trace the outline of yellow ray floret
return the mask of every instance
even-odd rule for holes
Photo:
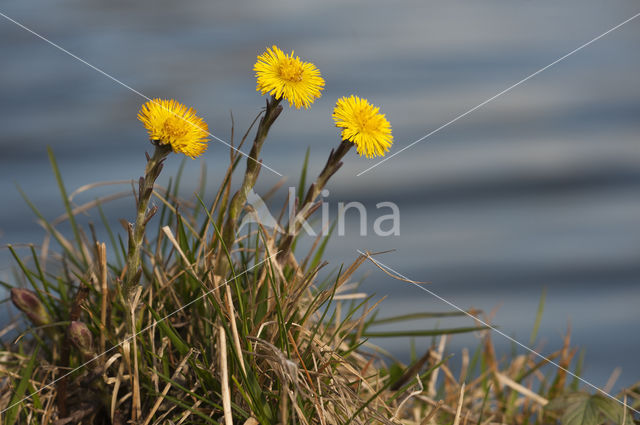
[[[324,80],[321,76],[319,71],[314,64],[301,61],[299,57],[294,57],[292,52],[288,56],[275,45],[257,58],[254,68],[257,80],[257,88],[263,95],[267,93],[272,95],[277,99],[284,98],[289,102],[289,106],[294,106],[298,109],[302,107],[307,108],[313,103],[315,99],[320,97],[325,84]]]
[[[347,140],[353,142],[356,146],[358,154],[370,158],[377,156],[384,156],[392,144],[393,138],[391,132],[391,127],[384,114],[379,112],[379,108],[372,105],[366,100],[353,95],[349,97],[342,97],[337,102],[332,115],[337,127],[342,128],[341,136],[343,140]]]
[[[152,141],[164,145],[169,144],[174,152],[184,154],[194,159],[206,151],[207,147],[208,126],[204,120],[196,115],[197,111],[174,100],[153,99],[142,106],[137,116],[147,130]]]

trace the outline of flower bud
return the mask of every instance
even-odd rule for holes
[[[78,321],[72,321],[69,327],[69,336],[72,343],[86,356],[93,354],[92,345],[92,335],[90,331],[87,326],[83,323]]]
[[[45,325],[51,323],[51,319],[44,306],[35,293],[26,289],[16,288],[12,288],[11,293],[11,299],[14,305],[25,314],[34,325],[39,326]]]

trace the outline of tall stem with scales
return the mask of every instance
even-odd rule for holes
[[[122,282],[123,294],[127,299],[132,295],[133,291],[141,276],[141,247],[143,243],[146,225],[158,209],[154,206],[151,210],[147,211],[150,199],[152,195],[154,184],[162,170],[164,160],[172,150],[170,145],[166,145],[156,144],[154,152],[151,157],[147,154],[147,162],[144,176],[139,179],[138,195],[136,201],[137,207],[137,211],[135,224],[129,223],[128,228],[128,250],[126,260],[126,272]]]

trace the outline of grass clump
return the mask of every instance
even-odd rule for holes
[[[367,341],[370,336],[387,337],[406,336],[407,332],[379,332],[377,325],[442,315],[422,312],[393,318],[377,319],[378,301],[356,292],[355,272],[370,256],[364,254],[320,279],[327,238],[319,235],[306,253],[295,252],[300,233],[299,221],[280,222],[283,233],[257,223],[238,233],[249,191],[254,187],[261,169],[260,154],[270,129],[282,112],[281,99],[291,92],[295,103],[307,107],[314,99],[287,86],[272,96],[238,144],[238,150],[254,131],[253,141],[238,188],[234,191],[234,176],[243,157],[232,146],[226,174],[210,199],[204,199],[206,179],[201,180],[199,193],[188,199],[181,198],[178,182],[163,189],[154,184],[169,153],[178,152],[193,156],[203,153],[203,131],[208,131],[193,111],[175,103],[146,104],[144,119],[155,148],[135,193],[135,223],[124,222],[128,242],[113,228],[97,202],[79,206],[72,205],[52,152],[50,158],[66,211],[65,219],[50,223],[25,196],[47,233],[58,245],[57,251],[44,242],[38,252],[33,244],[23,257],[10,245],[18,270],[14,283],[1,282],[11,293],[11,300],[31,325],[0,351],[0,405],[4,424],[306,424],[515,424],[632,422],[630,413],[610,398],[579,392],[578,383],[570,380],[565,370],[544,368],[546,362],[526,353],[504,358],[497,356],[488,330],[482,326],[417,331],[412,336],[435,338],[432,348],[409,364],[401,364]],[[318,207],[318,195],[336,172],[355,141],[345,139],[330,155],[320,174],[307,186],[307,158],[304,162],[296,204],[299,219],[309,218]],[[473,354],[463,350],[461,371],[455,372],[445,347],[449,333],[481,332],[482,342]],[[99,240],[95,227],[82,228],[74,217],[94,207],[109,240]],[[575,353],[567,336],[562,349],[547,356],[566,369],[572,368]],[[297,58],[279,53],[268,60],[283,60],[292,76],[298,69]],[[363,152],[381,152],[374,133],[363,136]],[[57,228],[62,221],[70,222],[71,239]],[[636,407],[640,398],[636,388],[625,392]],[[154,110],[159,105],[171,105],[176,111]],[[315,67],[312,89],[319,92]],[[21,324],[14,320],[2,335]],[[353,109],[349,116],[357,122],[359,112]],[[367,103],[369,117],[378,113]],[[382,135],[390,144],[390,130]],[[200,126],[194,130],[180,125]]]

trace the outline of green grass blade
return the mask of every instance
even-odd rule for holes
[[[38,256],[32,243],[30,249],[35,266],[38,273],[38,280],[42,283],[44,292],[49,296],[46,298],[50,298],[50,289],[51,285],[44,273],[41,266],[39,261]]]
[[[385,318],[377,319],[371,322],[371,325],[388,324],[388,323],[403,322],[413,320],[437,318],[463,316],[467,313],[456,311],[451,312],[438,312],[434,313],[426,312],[421,312],[395,316]]]
[[[454,334],[474,332],[489,329],[485,326],[480,327],[471,327],[449,328],[426,330],[418,330],[410,331],[404,330],[381,332],[364,332],[362,336],[371,338],[376,337],[380,338],[393,337],[413,337],[438,336],[448,334]]]
[[[419,375],[419,379],[422,381],[429,377],[432,373],[442,365],[447,363],[453,356],[453,354],[448,355],[444,357],[444,358],[428,368],[426,371]],[[389,398],[388,402],[393,402],[399,397],[406,394],[406,391],[412,386],[414,381],[413,380],[402,386],[396,391],[394,395]],[[401,373],[394,381],[394,383],[399,381],[399,379],[403,377]],[[409,366],[406,370],[410,369]]]
[[[32,211],[41,221],[47,230],[52,236],[60,245],[68,256],[69,260],[74,263],[77,267],[81,268],[85,267],[81,263],[77,261],[76,256],[74,252],[70,250],[66,243],[62,240],[58,231],[46,220],[42,214],[24,192],[19,185],[15,185],[17,189],[25,201]]]
[[[485,411],[486,405],[490,391],[489,391],[491,384],[489,384],[489,388],[486,390],[484,395],[482,404],[480,409],[479,418],[477,422],[477,423],[481,424],[482,423],[483,415]]]
[[[72,209],[62,178],[61,174],[51,147],[49,145],[47,149],[50,162],[58,184],[61,195],[74,235],[79,251],[84,263],[86,264],[87,260],[84,252],[82,240],[80,236],[80,231],[75,219]]]
[[[537,312],[536,317],[532,331],[529,342],[529,345],[533,345],[537,337],[544,310],[545,301],[546,297],[546,288],[543,288],[539,303]]]
[[[186,166],[187,158],[183,157],[181,161],[177,172],[176,175],[175,183],[172,194],[175,199],[177,199],[179,193],[179,189],[181,182],[184,170],[185,164]],[[169,193],[166,194],[169,195]]]
[[[33,289],[36,293],[38,297],[44,304],[49,314],[53,314],[55,311],[52,306],[50,302],[49,297],[45,295],[35,281],[32,276],[34,275],[32,271],[28,269],[17,254],[12,245],[8,244],[7,247],[15,260],[18,264],[24,275],[29,281]]]
[[[96,205],[102,222],[107,232],[108,236],[113,248],[116,258],[117,267],[122,270],[123,264],[122,257],[121,257],[117,242],[111,227],[99,201],[97,201]]]
[[[356,411],[344,425],[349,425],[365,408],[383,392],[389,388],[397,382],[397,380],[390,379],[383,386],[364,403],[359,407]],[[425,379],[422,377],[426,377],[430,374],[446,360],[444,359],[428,369],[426,372],[420,375],[421,379]],[[397,392],[396,396],[403,393]]]
[[[201,198],[205,198],[207,175],[207,170],[206,163],[202,162],[200,175],[199,182],[199,186],[197,194],[197,197]],[[194,207],[193,216],[194,220],[197,220],[202,208],[207,209],[199,203],[196,203]],[[202,231],[199,235],[202,236]]]
[[[328,242],[335,228],[337,221],[335,221],[331,226],[329,232],[323,239],[315,254],[310,266],[309,266],[308,270],[312,270],[316,268],[322,259],[325,250]]]
[[[297,195],[299,204],[298,207],[301,207],[302,202],[304,202],[305,190],[307,174],[309,158],[310,150],[309,146],[307,148],[299,181],[298,186]]]
[[[189,345],[173,330],[172,326],[169,325],[166,320],[161,320],[161,317],[156,313],[154,309],[149,306],[147,308],[154,318],[163,333],[170,339],[172,343],[182,356],[186,355],[189,351]]]
[[[5,418],[5,425],[14,425],[18,418],[19,410],[29,384],[30,379],[36,364],[39,348],[36,347],[27,365],[21,374],[21,378],[9,403],[10,408],[7,411]]]
[[[572,391],[577,392],[579,388],[580,382],[577,377],[581,375],[583,367],[586,350],[582,349],[579,354],[578,357],[574,372],[574,378],[571,383],[570,387]]]
[[[193,407],[193,402],[187,403],[182,401],[168,394],[165,397],[165,399],[179,406],[183,409],[189,411],[196,416],[197,416],[203,420],[207,423],[216,425],[220,425],[220,423],[212,419],[208,416],[201,412],[197,409]],[[182,413],[178,413],[176,419],[177,421],[182,415]]]

